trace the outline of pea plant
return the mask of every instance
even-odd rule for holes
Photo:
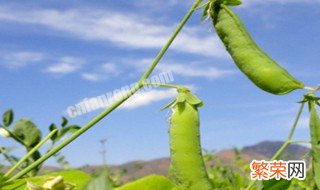
[[[12,152],[10,147],[0,147],[0,152],[4,157],[6,161],[13,166],[2,176],[5,178],[13,174],[16,170],[20,171],[30,165],[41,157],[41,152],[40,154],[39,148],[46,143],[51,144],[49,151],[54,145],[54,144],[60,140],[69,133],[73,133],[81,127],[75,125],[71,125],[67,126],[68,120],[64,117],[62,117],[61,127],[59,129],[54,123],[49,126],[50,133],[46,137],[42,138],[41,132],[39,128],[29,119],[25,118],[20,119],[14,122],[14,114],[13,110],[9,109],[3,113],[2,121],[2,125],[0,125],[0,136],[10,139],[23,146],[28,153],[21,158],[19,158],[11,153]],[[58,164],[67,169],[68,163],[64,156],[60,152],[54,155]],[[34,168],[34,169],[27,173],[28,176],[35,176],[39,171],[41,164]]]
[[[18,143],[25,147],[26,151],[30,153],[30,156],[26,158],[27,159],[22,161],[24,162],[20,162],[20,164],[13,167],[14,169],[17,167],[25,167],[41,157],[41,153],[37,150],[30,152],[41,140],[41,132],[31,120],[27,119],[21,119],[15,122],[14,128],[10,129],[10,127],[13,121],[13,115],[14,115],[12,110],[7,110],[3,115],[3,126],[1,126],[2,136],[10,138],[14,140]],[[6,152],[6,149],[2,147],[3,151],[2,152],[8,156],[4,157],[12,164],[16,164],[16,163],[18,159],[14,156],[9,155],[9,152]],[[39,168],[39,167],[33,169],[33,171],[29,173],[30,176],[34,176],[37,172]],[[8,172],[11,173],[11,171]]]
[[[66,118],[63,118],[60,128],[53,124],[49,127],[51,133],[41,140],[41,133],[30,120],[22,119],[16,122],[15,126],[12,130],[8,129],[13,120],[12,111],[7,111],[3,117],[2,133],[18,142],[26,148],[27,154],[20,160],[8,154],[5,148],[1,147],[0,151],[13,166],[1,179],[0,189],[17,189],[26,187],[31,190],[40,189],[111,189],[115,187],[110,182],[110,177],[107,170],[103,170],[100,175],[95,176],[90,180],[87,174],[77,171],[66,171],[48,174],[44,176],[28,177],[34,175],[44,161],[51,157],[56,156],[63,166],[67,167],[67,163],[58,153],[62,149],[106,117],[139,90],[143,87],[152,85],[167,88],[173,88],[177,90],[177,97],[163,109],[172,108],[169,133],[170,145],[170,156],[171,160],[168,178],[154,174],[115,188],[119,190],[136,190],[140,189],[161,190],[188,190],[237,189],[303,189],[307,188],[320,189],[320,120],[317,110],[320,98],[315,95],[319,87],[312,88],[305,85],[289,73],[286,69],[282,67],[257,45],[237,15],[230,7],[241,5],[241,0],[210,0],[202,5],[202,0],[196,0],[184,17],[170,38],[138,81],[135,86],[129,90],[118,100],[82,127],[73,125],[67,126],[68,122]],[[303,89],[308,91],[299,103],[301,104],[286,141],[270,160],[278,160],[286,148],[293,143],[309,143],[311,147],[310,155],[312,160],[307,174],[306,183],[295,179],[291,180],[273,180],[258,181],[250,180],[248,173],[250,169],[249,165],[244,165],[238,150],[234,150],[237,156],[236,162],[241,169],[218,165],[207,167],[205,162],[213,158],[203,153],[200,142],[200,126],[198,109],[203,105],[202,101],[186,87],[173,84],[161,84],[148,82],[149,77],[169,48],[172,43],[194,12],[203,8],[203,20],[210,20],[218,35],[240,71],[254,84],[263,91],[276,95],[285,95],[294,90]],[[302,112],[307,103],[310,115],[310,135],[311,141],[303,141],[291,140]],[[42,156],[38,150],[47,140],[51,140],[51,148]],[[69,137],[61,141],[62,137],[68,132],[72,133]],[[24,167],[19,167],[22,163],[26,163]]]

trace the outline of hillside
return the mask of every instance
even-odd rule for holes
[[[237,157],[240,157],[243,164],[249,164],[253,160],[269,160],[273,155],[281,146],[284,143],[280,141],[266,141],[250,146],[243,147],[241,150],[238,150],[239,154],[235,153],[238,151],[232,149],[222,150],[209,155],[213,159],[207,163],[208,167],[220,165],[234,165]],[[109,166],[110,169],[114,176],[119,176],[122,182],[127,182],[151,174],[156,174],[167,175],[170,159],[168,158],[159,158],[154,160],[144,161],[134,161],[119,165],[113,165]],[[287,160],[298,160],[305,157],[305,156],[309,150],[307,147],[299,145],[290,145],[286,150],[283,157],[280,159]],[[87,165],[80,168],[82,170],[89,173],[93,173],[101,168],[100,164],[97,166]],[[56,167],[50,167],[46,166],[42,168],[40,173],[46,173],[52,171],[56,171],[60,169]],[[1,170],[5,171],[7,169],[6,167]],[[305,160],[308,162],[308,159]]]
[[[166,175],[169,166],[170,160],[169,158],[160,158],[155,160],[143,161],[135,161],[115,166],[109,166],[113,174],[121,174],[121,178],[123,182],[129,181],[151,174],[159,174]],[[265,141],[255,145],[243,147],[240,152],[240,156],[244,163],[249,164],[253,159],[260,160],[269,160],[272,156],[281,146],[284,143],[280,141]],[[213,159],[212,161],[207,163],[209,166],[213,166],[218,163],[228,165],[233,163],[236,159],[236,155],[235,150],[230,149],[228,150],[224,150],[217,152],[212,155]],[[294,160],[301,159],[309,150],[309,148],[299,145],[290,145],[285,152],[284,157],[280,158],[286,160]],[[80,168],[87,172],[91,173],[97,170],[101,166],[85,166]]]
[[[266,141],[262,142],[252,146],[244,147],[242,150],[243,153],[251,153],[255,154],[262,155],[266,156],[267,158],[271,158],[276,151],[282,146],[283,142],[281,141]],[[288,160],[292,160],[299,159],[305,155],[309,150],[307,147],[295,144],[292,144],[285,150],[283,159]]]

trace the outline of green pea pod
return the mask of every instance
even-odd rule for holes
[[[318,100],[318,98],[314,97],[313,94],[310,94],[305,97],[308,101],[310,113],[310,122],[309,124],[310,128],[311,144],[312,148],[311,150],[312,160],[312,164],[313,174],[314,180],[319,190],[320,188],[320,119],[318,114],[316,110],[316,104]]]
[[[189,190],[208,190],[212,189],[212,185],[208,177],[202,155],[202,151],[200,142],[199,121],[198,107],[202,106],[202,101],[199,99],[186,88],[179,88],[176,100],[171,103],[172,107],[172,115],[170,119],[170,147],[171,161],[169,171],[170,177],[177,186]]]
[[[257,86],[261,89],[270,93],[279,95],[288,93],[296,89],[300,89],[304,87],[304,84],[297,80],[271,58],[262,50],[258,46],[251,37],[238,17],[227,5],[237,5],[241,3],[236,0],[210,0],[210,2],[205,9],[204,17],[210,16],[213,22],[213,24],[218,35],[224,44],[227,50],[240,70]]]

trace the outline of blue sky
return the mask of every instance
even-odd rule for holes
[[[156,0],[127,1],[123,0],[109,1],[92,0],[48,1],[33,0],[22,2],[14,1],[0,1],[0,112],[13,107],[17,118],[29,117],[47,134],[50,123],[59,123],[68,106],[75,104],[85,98],[95,97],[136,81],[168,38],[193,1],[168,0],[167,2]],[[285,140],[299,105],[295,102],[300,101],[305,91],[296,91],[284,96],[276,96],[262,91],[253,85],[236,67],[222,45],[209,22],[200,23],[201,11],[197,11],[189,21],[153,74],[163,71],[173,71],[174,83],[192,86],[198,96],[205,102],[205,106],[200,110],[202,143],[205,149],[214,150],[251,145],[264,140]],[[107,137],[107,161],[112,165],[134,160],[148,160],[169,155],[168,142],[168,111],[159,112],[163,106],[173,99],[174,93],[165,89],[154,89],[149,93],[145,93],[141,101],[132,101],[114,112],[62,151],[73,166],[102,163],[102,159],[99,153],[101,149],[99,141]],[[308,86],[315,86],[320,83],[319,61],[320,25],[320,2],[308,0],[248,0],[240,7],[233,8],[239,15],[258,44],[279,63]],[[308,117],[305,111],[294,137],[300,140],[308,139]],[[101,109],[85,115],[69,119],[71,123],[83,125],[101,111]],[[1,145],[16,146],[11,140],[0,138]],[[55,164],[52,159],[47,164]],[[17,149],[18,155],[22,151]]]

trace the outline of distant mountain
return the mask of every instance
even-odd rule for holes
[[[123,164],[114,166],[110,165],[108,166],[113,174],[115,175],[117,174],[121,174],[121,179],[124,183],[125,182],[131,181],[142,177],[147,175],[154,174],[167,175],[169,166],[170,160],[169,158],[160,158],[158,159],[146,161],[136,161],[130,162]],[[88,165],[81,168],[80,169],[86,172],[91,173],[92,173],[96,171],[101,167],[99,166],[92,166]]]
[[[145,161],[135,161],[115,166],[109,166],[113,173],[121,173],[122,177],[121,178],[123,182],[127,182],[147,175],[154,174],[167,175],[170,159],[168,158],[160,158],[155,160]],[[278,141],[265,141],[255,145],[243,147],[244,148],[240,151],[240,155],[243,161],[247,164],[254,160],[269,160],[277,150],[281,147],[284,142]],[[230,149],[224,150],[214,153],[213,155],[216,159],[208,163],[206,163],[210,166],[215,165],[218,159],[222,164],[233,164],[235,161],[237,156],[235,150]],[[287,160],[294,160],[301,159],[309,150],[309,148],[299,145],[290,145],[286,150],[283,157],[280,159]],[[97,170],[100,166],[86,166],[82,168],[85,171],[91,173]]]
[[[211,156],[215,158],[211,162],[207,162],[208,166],[213,166],[219,164],[228,164],[232,165],[236,160],[236,156],[240,156],[244,164],[248,164],[253,160],[269,160],[277,150],[281,147],[284,142],[278,141],[265,141],[255,145],[243,147],[239,152],[239,154],[236,154],[237,151],[232,149],[224,150],[217,152]],[[154,174],[167,175],[169,165],[170,161],[170,158],[160,158],[156,159],[147,161],[136,161],[125,163],[125,164],[109,166],[110,169],[113,174],[120,174],[122,182],[127,182],[147,175]],[[310,149],[304,146],[298,145],[290,145],[286,150],[283,157],[280,159],[287,160],[295,160],[300,159],[305,156]],[[84,172],[92,173],[98,170],[101,166],[86,165],[79,169],[86,171]],[[45,172],[60,170],[55,167],[45,167],[41,169],[41,173],[47,173]],[[2,170],[4,171],[8,168],[4,168]]]
[[[285,142],[279,141],[263,141],[263,142],[256,144],[256,145],[244,147],[242,150],[243,153],[252,153],[256,154],[263,155],[270,159],[283,144]],[[295,144],[291,144],[291,145],[287,147],[281,158],[281,159],[288,160],[295,160],[300,159],[308,153],[310,149],[304,146],[299,145]]]

